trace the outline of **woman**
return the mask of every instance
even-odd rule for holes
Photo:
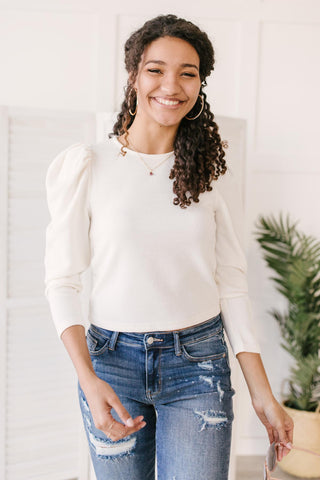
[[[243,371],[255,411],[267,430],[270,442],[281,442],[278,459],[289,452],[294,424],[273,396],[260,356],[260,350],[253,332],[246,276],[246,260],[235,224],[240,210],[232,210],[214,184],[220,177],[228,173],[218,129],[203,90],[214,64],[214,52],[207,35],[192,23],[172,15],[161,15],[145,23],[125,43],[125,63],[129,74],[125,97],[113,131],[107,140],[94,145],[75,144],[60,153],[49,167],[46,181],[49,208],[52,218],[47,230],[46,255],[46,293],[56,327],[77,371],[80,407],[97,480],[108,479],[148,480],[155,478],[156,457],[158,480],[227,480],[233,413],[229,363],[224,328]],[[80,274],[91,264],[93,283],[90,300],[90,326],[86,337],[79,296],[82,287]],[[242,204],[234,185],[234,209]]]

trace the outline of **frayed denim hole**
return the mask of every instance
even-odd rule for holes
[[[89,406],[84,396],[80,392],[80,400],[82,404],[82,410],[90,445],[99,460],[116,460],[133,454],[136,443],[136,437],[131,435],[117,441],[113,441],[107,437],[100,437],[92,431],[92,421]]]
[[[228,418],[227,414],[225,412],[220,410],[209,409],[207,410],[194,410],[194,414],[196,415],[199,420],[200,426],[200,432],[207,428],[213,428],[220,429],[225,427],[232,421],[232,417]]]

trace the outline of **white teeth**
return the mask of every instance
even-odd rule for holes
[[[160,98],[156,97],[156,100],[160,103],[167,105],[176,105],[180,103],[179,101],[175,101],[167,100]]]

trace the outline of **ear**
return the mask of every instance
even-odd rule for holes
[[[135,89],[136,87],[136,81],[133,81],[133,72],[130,72],[129,74],[129,78],[130,84],[132,84]]]

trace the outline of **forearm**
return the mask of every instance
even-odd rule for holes
[[[79,381],[81,387],[84,388],[90,380],[96,376],[92,363],[86,342],[85,331],[84,327],[81,325],[74,325],[69,327],[62,332],[61,339],[72,361],[77,373]]]
[[[274,397],[265,371],[260,354],[249,352],[241,352],[236,355],[242,371],[254,406],[257,406],[262,403],[274,400]]]
[[[247,352],[239,352],[237,357],[250,393],[252,404],[258,416],[268,432],[270,443],[275,442],[281,442],[286,446],[279,449],[277,453],[278,461],[290,451],[288,442],[292,443],[293,435],[293,421],[291,418],[277,401],[273,395],[262,361],[259,353]]]

